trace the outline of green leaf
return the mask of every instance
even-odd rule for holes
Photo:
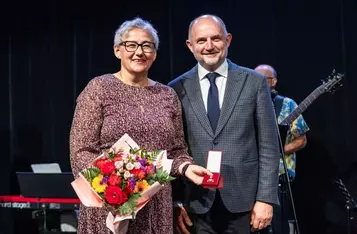
[[[132,154],[138,155],[137,154],[143,149],[139,148],[133,148],[132,146],[128,144],[130,148],[129,153]]]
[[[152,180],[152,177],[147,177],[147,179],[146,179],[148,183],[150,186],[156,182],[153,178]]]
[[[127,181],[122,178],[121,177],[122,181],[120,185],[121,190],[124,190],[128,183]]]
[[[84,169],[81,173],[88,181],[93,182],[91,181],[101,173],[99,168],[86,168],[88,169]]]
[[[112,152],[108,152],[108,158],[110,161],[114,161],[114,159],[116,155],[116,153]]]
[[[150,157],[148,152],[143,151],[141,155],[141,157],[142,159],[146,159]]]
[[[176,178],[171,176],[166,172],[164,171],[162,167],[156,169],[156,173],[152,176],[152,180],[159,182],[161,184],[167,183],[175,179]]]
[[[128,200],[119,207],[116,211],[120,213],[120,215],[132,214],[130,215],[134,216],[135,214],[135,210],[137,203],[138,198],[142,195],[139,193],[133,193]]]
[[[150,159],[152,161],[156,161],[157,160],[157,156],[163,151],[160,150],[155,150],[151,152]]]

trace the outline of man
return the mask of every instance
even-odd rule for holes
[[[267,83],[263,76],[249,69],[238,66],[227,59],[228,49],[233,36],[227,32],[224,22],[218,17],[213,15],[203,15],[193,20],[189,27],[189,36],[186,44],[198,62],[194,68],[169,83],[177,93],[182,103],[186,139],[193,159],[199,165],[207,165],[207,155],[210,150],[219,150],[223,152],[220,172],[224,179],[224,186],[220,189],[206,189],[185,181],[185,206],[176,208],[176,232],[181,233],[190,233],[187,229],[192,223],[191,232],[200,234],[233,233],[245,234],[250,233],[250,229],[257,230],[263,229],[271,222],[273,210],[271,205],[278,203],[277,191],[278,181],[279,150],[278,146],[274,112]],[[181,189],[175,193],[184,193]]]
[[[291,123],[285,140],[284,151],[285,159],[290,180],[295,179],[296,155],[297,151],[305,147],[307,140],[306,133],[309,129],[301,114],[298,118]],[[263,64],[256,67],[255,70],[265,76],[268,82],[272,95],[273,102],[275,106],[278,123],[281,123],[297,106],[294,100],[287,97],[280,96],[275,89],[277,82],[277,72],[272,66]],[[273,234],[284,233],[288,233],[289,231],[288,220],[293,220],[294,218],[290,211],[292,210],[290,197],[288,191],[282,191],[281,192],[281,208],[283,212],[277,206],[274,210],[273,227]],[[279,172],[282,190],[285,190],[286,186],[283,185],[287,181],[283,179],[285,174],[283,162],[284,161],[280,160]],[[291,222],[290,226],[290,230],[294,228]]]

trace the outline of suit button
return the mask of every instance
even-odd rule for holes
[[[214,145],[217,145],[218,143],[217,139],[216,141],[215,139],[213,142]]]

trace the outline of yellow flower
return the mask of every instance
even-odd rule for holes
[[[138,181],[135,186],[134,192],[142,192],[149,188],[150,186],[146,180],[142,180],[144,181]]]
[[[92,182],[92,186],[96,192],[101,193],[103,193],[105,190],[107,186],[107,184],[102,183],[103,177],[103,175],[98,175],[98,176],[94,178]]]

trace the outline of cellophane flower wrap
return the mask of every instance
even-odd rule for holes
[[[90,207],[109,207],[112,212],[109,212],[106,222],[107,227],[114,233],[126,233],[128,228],[128,220],[134,218],[137,212],[144,207],[157,192],[166,184],[175,179],[169,175],[171,168],[172,160],[167,159],[166,150],[161,150],[147,151],[143,148],[141,148],[125,133],[110,149],[106,151],[92,162],[89,167],[81,171],[78,178],[71,183],[83,205]]]

